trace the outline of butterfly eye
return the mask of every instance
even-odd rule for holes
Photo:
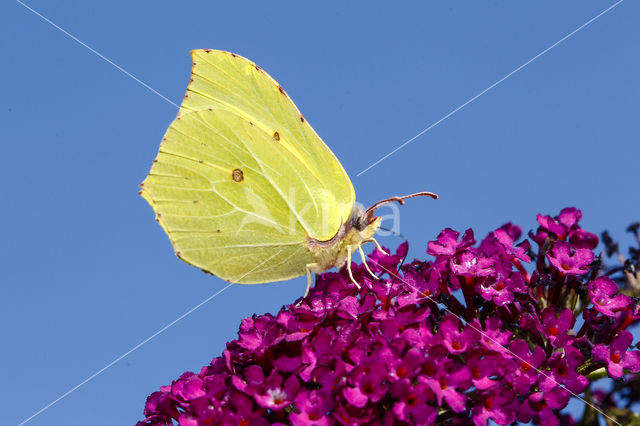
[[[369,221],[368,222],[367,217],[366,215],[362,215],[357,218],[355,226],[358,231],[360,231],[364,230],[367,226]]]

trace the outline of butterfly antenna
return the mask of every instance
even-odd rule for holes
[[[417,197],[424,196],[430,197],[434,199],[438,199],[438,195],[434,193],[424,191],[426,192],[419,192],[403,196],[396,196],[381,200],[373,204],[373,205],[366,209],[365,215],[369,221],[373,219],[373,215],[376,209],[382,206],[393,202],[397,202],[401,205],[405,204],[405,199]]]

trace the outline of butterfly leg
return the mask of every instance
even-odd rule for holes
[[[347,247],[347,257],[346,264],[348,273],[351,280],[356,286],[359,290],[361,287],[356,281],[353,276],[351,266],[351,261],[352,253],[351,248],[348,244]]]
[[[361,242],[361,244],[363,244],[369,242],[373,242],[378,250],[382,253],[387,256],[390,254],[386,252],[374,238],[370,238]]]
[[[307,298],[312,282],[311,272],[312,270],[316,270],[321,266],[317,263],[311,263],[306,265],[307,287],[304,295],[303,298]]]
[[[362,249],[362,244],[359,244],[358,247],[362,260],[366,270],[368,271],[371,276],[378,280],[380,279],[377,275],[373,273],[368,265],[364,251]]]

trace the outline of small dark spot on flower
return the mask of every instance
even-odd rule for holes
[[[490,398],[486,398],[484,401],[483,405],[487,410],[491,410],[493,406],[493,402]]]
[[[273,135],[274,140],[278,141],[280,140],[280,136],[278,132],[276,130]]]
[[[473,367],[469,370],[471,370],[473,378],[478,379],[480,378],[480,372],[478,368],[477,367]]]
[[[418,400],[416,396],[412,394],[406,400],[406,402],[408,406],[414,406],[417,404]]]
[[[401,366],[396,370],[396,374],[399,378],[403,378],[406,377],[408,373],[406,369],[402,366]]]
[[[243,171],[239,169],[234,169],[232,173],[232,179],[237,182],[239,182],[243,181],[244,177],[243,175]]]

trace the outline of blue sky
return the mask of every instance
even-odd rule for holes
[[[410,256],[423,257],[427,242],[446,226],[461,230],[473,226],[478,237],[509,220],[521,225],[525,231],[535,227],[535,213],[554,214],[567,205],[583,209],[583,225],[594,233],[606,228],[624,243],[631,242],[623,228],[639,218],[638,190],[640,75],[638,18],[640,3],[625,1],[366,173],[359,172],[609,7],[613,1],[478,1],[416,2],[322,2],[316,7],[290,1],[234,4],[218,2],[119,1],[99,2],[30,0],[25,3],[175,103],[181,102],[189,76],[191,48],[231,50],[256,62],[280,82],[350,174],[360,203],[367,204],[389,196],[424,190],[438,192],[441,200],[411,200],[401,210],[401,231],[410,239]],[[3,282],[0,303],[0,335],[3,345],[0,379],[4,388],[0,406],[4,423],[17,425],[221,289],[224,283],[178,260],[147,203],[136,193],[157,151],[162,136],[177,112],[176,108],[15,1],[0,4],[2,161],[0,217],[3,227],[0,261]],[[235,336],[240,319],[254,313],[274,312],[304,293],[304,278],[283,283],[231,287],[30,421],[30,425],[132,424],[141,417],[146,396],[187,370],[197,370],[223,351],[225,342]],[[391,237],[381,242],[394,248],[398,240]]]

